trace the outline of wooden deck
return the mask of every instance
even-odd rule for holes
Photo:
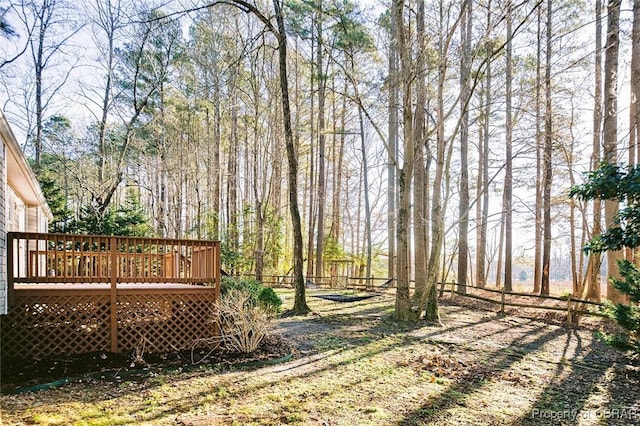
[[[52,284],[14,284],[14,294],[28,293],[29,294],[53,294],[58,292],[65,293],[79,291],[97,294],[109,294],[111,288],[110,284],[98,283],[75,283],[71,284],[57,283]],[[160,294],[167,291],[179,291],[187,293],[200,292],[204,290],[214,291],[215,287],[206,287],[202,285],[185,284],[177,283],[118,283],[116,287],[119,293],[123,294],[137,292],[151,294],[156,293]]]
[[[190,349],[196,341],[214,336],[217,331],[212,306],[220,296],[220,244],[212,241],[176,240],[24,233],[8,233],[9,313],[0,317],[2,357],[41,357],[101,351],[124,352],[143,348],[147,352],[161,352]]]

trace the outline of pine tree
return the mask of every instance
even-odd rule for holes
[[[66,230],[66,225],[72,214],[71,210],[67,206],[67,199],[63,190],[57,181],[53,172],[47,170],[39,172],[38,179],[39,183],[53,216],[53,220],[49,224],[49,231],[56,233],[64,233]]]
[[[588,174],[585,183],[571,187],[570,196],[585,200],[613,200],[626,206],[619,211],[613,219],[613,225],[604,232],[593,237],[585,247],[585,251],[592,253],[601,253],[607,251],[619,251],[624,248],[635,248],[640,247],[640,166],[629,166],[625,167],[607,163],[602,163],[598,169]],[[605,312],[621,326],[629,331],[629,342],[635,350],[640,352],[640,308],[638,304],[640,300],[640,269],[629,261],[622,259],[617,262],[621,279],[615,278],[611,279],[611,283],[614,287],[631,300],[632,304],[607,302]]]
[[[126,195],[126,199],[122,206],[118,207],[111,206],[104,214],[100,214],[99,210],[91,206],[84,206],[82,207],[78,218],[69,224],[67,230],[74,233],[94,235],[108,235],[138,237],[149,237],[152,233],[152,229],[149,223],[149,219],[144,211],[137,195],[134,191],[129,191]]]

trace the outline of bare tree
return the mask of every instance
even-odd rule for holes
[[[598,166],[601,160],[600,149],[602,134],[602,0],[595,0],[595,45],[594,68],[594,99],[592,153],[591,158],[591,169],[595,170]],[[601,278],[600,267],[601,257],[600,253],[591,252],[589,261],[587,299],[600,302],[601,297]],[[599,235],[602,231],[602,200],[596,197],[593,201],[593,224],[592,235]]]
[[[487,246],[487,234],[489,203],[489,147],[491,114],[492,92],[492,70],[491,61],[487,61],[487,65],[485,70],[484,89],[482,93],[484,96],[484,100],[481,99],[482,108],[481,119],[480,138],[478,146],[478,176],[476,196],[477,202],[477,220],[478,224],[477,231],[476,266],[477,270],[476,276],[477,286],[482,287],[486,286],[487,276],[487,258],[486,254]],[[487,7],[486,29],[488,36],[492,27],[492,19],[491,0],[488,0]],[[485,53],[489,58],[492,54],[492,45],[490,36],[485,43]]]
[[[92,202],[98,220],[103,219],[113,200],[114,195],[124,179],[128,152],[134,140],[138,126],[153,98],[162,92],[161,88],[170,70],[169,68],[179,39],[179,29],[175,24],[168,29],[156,16],[144,16],[148,20],[140,21],[132,27],[135,39],[128,49],[120,51],[120,61],[117,60],[114,42],[118,30],[127,24],[120,4],[113,5],[110,0],[97,5],[100,25],[106,37],[105,90],[98,124],[99,140],[98,158],[99,164],[97,185],[89,190],[93,198]],[[107,131],[111,117],[117,114],[122,119],[123,133],[115,148],[107,148],[109,135]],[[128,92],[119,87],[117,97],[113,95],[114,82],[117,77],[127,82]],[[115,111],[116,102],[120,103],[122,110]],[[154,40],[155,36],[165,38],[160,42]]]
[[[302,235],[297,196],[297,156],[291,124],[291,118],[287,72],[287,42],[282,5],[279,0],[273,0],[277,26],[277,30],[272,29],[278,40],[278,50],[281,92],[287,156],[289,167],[289,200],[294,233],[294,272],[295,298],[293,311],[301,313],[310,311],[306,303],[303,270]]]
[[[603,133],[604,141],[603,160],[610,164],[617,164],[617,126],[618,110],[617,94],[618,86],[619,24],[621,0],[609,0],[607,8],[607,34],[605,50],[604,75],[604,110]],[[616,251],[610,250],[607,254],[607,265],[609,277],[619,277],[617,261],[623,258],[624,254],[621,250]],[[605,200],[605,223],[608,230],[615,225],[614,219],[618,211],[618,202],[613,200]],[[607,298],[615,303],[624,302],[624,295],[611,284],[608,279],[607,290]]]
[[[505,135],[505,144],[506,156],[504,197],[505,235],[504,288],[507,291],[512,291],[512,254],[513,248],[512,237],[513,197],[512,193],[513,189],[513,127],[514,125],[512,115],[512,74],[513,70],[512,59],[512,41],[513,37],[512,24],[513,19],[512,14],[512,2],[508,0],[507,5],[506,29],[507,33],[506,58],[506,74],[505,79],[506,91],[505,120],[506,118]]]
[[[458,261],[458,290],[466,294],[469,249],[468,240],[469,216],[469,184],[468,161],[469,127],[469,115],[468,102],[461,102],[460,156],[460,167],[459,224]],[[461,99],[465,100],[470,97],[471,42],[472,26],[472,14],[470,0],[462,0],[461,7],[462,18],[460,27],[461,33],[462,52],[460,60]]]
[[[14,12],[19,9],[19,5],[15,4],[10,4],[6,7],[0,7],[0,36],[8,39],[23,38],[25,41],[16,44],[15,49],[3,52],[0,57],[0,70],[6,66],[9,65],[17,60],[26,52],[29,45],[29,41],[36,25],[36,21],[34,19],[30,24],[27,22],[23,22],[25,25],[24,30],[26,34],[21,34],[21,32],[8,23],[7,17],[10,12]]]
[[[430,322],[440,322],[439,310],[437,301],[436,286],[441,267],[441,258],[443,254],[443,245],[445,234],[444,216],[445,212],[446,192],[443,197],[443,188],[449,179],[448,170],[452,147],[445,133],[445,122],[448,114],[445,108],[445,86],[449,64],[448,56],[453,37],[463,15],[459,14],[450,29],[445,27],[445,6],[441,3],[438,8],[440,27],[438,41],[437,81],[436,98],[436,105],[435,109],[437,117],[434,131],[436,136],[435,169],[431,202],[431,240],[427,272],[427,287],[418,305],[418,313],[425,312],[425,319]]]
[[[542,113],[542,98],[541,94],[542,82],[542,44],[543,40],[542,33],[542,7],[537,12],[536,70],[535,107],[536,108],[535,123],[536,178],[535,201],[534,261],[533,292],[537,294],[540,293],[542,277],[542,232],[543,228],[542,207],[542,148],[543,150],[541,125]]]
[[[317,35],[316,63],[318,87],[318,157],[317,198],[317,226],[316,249],[315,276],[319,277],[324,275],[323,266],[324,231],[326,195],[325,159],[326,147],[325,108],[327,79],[324,62],[324,49],[323,30],[324,22],[322,0],[317,1],[317,15],[316,19]]]
[[[388,137],[387,190],[387,223],[388,231],[387,235],[388,253],[388,266],[387,271],[388,277],[392,278],[396,277],[397,270],[396,261],[397,250],[396,245],[396,222],[397,176],[399,117],[398,99],[399,95],[397,30],[396,13],[395,9],[399,5],[395,2],[391,2],[391,33],[389,38],[388,57],[388,77],[387,82],[389,94],[388,105]]]
[[[541,294],[548,295],[550,291],[550,270],[551,244],[551,196],[552,174],[552,140],[553,136],[552,129],[552,108],[551,85],[551,62],[552,54],[551,50],[552,32],[552,8],[551,1],[547,0],[546,21],[546,40],[545,63],[545,121],[544,138],[543,161],[543,194],[542,198],[543,216],[543,242],[542,265]]]
[[[428,204],[427,167],[428,161],[426,151],[426,94],[426,65],[427,43],[425,27],[425,0],[419,0],[417,5],[416,24],[417,55],[416,60],[416,97],[414,138],[415,158],[415,166],[413,192],[414,201],[413,210],[413,223],[415,246],[414,268],[415,272],[415,289],[412,297],[415,302],[420,300],[427,287],[427,275],[428,243],[427,239],[428,227]]]
[[[289,166],[288,177],[289,203],[293,232],[293,265],[295,296],[293,312],[304,313],[311,311],[306,303],[305,286],[303,271],[303,250],[302,229],[298,199],[298,187],[297,183],[298,163],[297,151],[292,127],[287,70],[287,35],[284,20],[283,4],[278,0],[273,0],[274,13],[276,22],[275,24],[254,5],[243,0],[231,0],[231,4],[248,13],[252,14],[263,23],[268,30],[276,37],[278,44],[279,81],[280,85],[287,161]],[[209,7],[222,2],[214,2],[205,7]]]
[[[28,115],[33,114],[32,134],[27,135],[33,138],[34,154],[34,172],[39,173],[43,144],[43,130],[46,112],[54,98],[64,87],[75,64],[67,64],[64,58],[65,50],[71,38],[76,34],[79,29],[72,26],[68,15],[72,13],[70,6],[63,0],[43,0],[39,2],[21,1],[18,15],[26,28],[32,28],[27,48],[33,72],[34,82],[34,105],[27,105]],[[54,69],[60,67],[64,68],[60,70],[58,78],[45,77],[45,73],[50,73]],[[31,107],[35,111],[29,111]]]
[[[403,161],[398,178],[399,196],[399,203],[396,232],[397,250],[397,278],[396,299],[394,315],[396,319],[404,321],[411,320],[413,315],[411,310],[409,286],[410,274],[409,237],[411,185],[413,174],[415,152],[413,134],[412,90],[413,80],[410,42],[404,20],[404,0],[394,0],[392,9],[396,35],[397,46],[399,54],[400,74],[402,85],[403,148]]]

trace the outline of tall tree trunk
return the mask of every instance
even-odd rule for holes
[[[469,249],[468,244],[469,210],[469,185],[468,162],[469,117],[468,102],[470,95],[470,75],[472,19],[470,0],[462,0],[461,38],[462,44],[462,52],[460,65],[461,93],[461,119],[460,142],[460,168],[459,209],[459,236],[458,259],[458,290],[466,294]]]
[[[366,146],[366,138],[363,113],[363,105],[358,101],[358,122],[359,128],[360,146],[362,158],[362,176],[363,190],[361,192],[364,197],[365,221],[365,244],[364,244],[366,263],[365,264],[365,276],[367,288],[371,288],[372,284],[370,280],[371,276],[372,258],[372,224],[370,200],[369,189],[369,181],[368,160]],[[355,68],[354,57],[352,53],[349,58],[349,64],[352,75],[355,75]],[[340,161],[342,158],[342,142],[340,152]],[[354,88],[357,96],[358,90]],[[344,111],[342,116],[344,117]]]
[[[324,276],[322,256],[323,258],[324,235],[324,212],[326,201],[325,155],[325,141],[326,137],[325,120],[325,101],[326,77],[324,67],[323,19],[322,2],[321,0],[317,3],[319,8],[317,18],[317,37],[318,43],[316,56],[317,60],[318,96],[318,194],[317,198],[318,210],[316,248],[315,276],[319,277]]]
[[[333,197],[331,226],[330,235],[335,244],[339,244],[341,233],[341,213],[342,199],[341,201],[343,172],[342,168],[344,156],[344,147],[346,140],[346,136],[343,131],[339,138],[334,138],[334,145],[333,149],[334,153],[333,184]],[[347,96],[342,96],[342,106],[340,110],[340,128],[344,129],[346,124],[347,102]],[[348,80],[344,79],[343,93],[347,93],[348,87]],[[338,142],[336,147],[337,140]]]
[[[272,176],[271,195],[273,214],[279,217],[283,214],[281,212],[282,206],[284,189],[282,183],[283,181],[282,172],[283,165],[282,160],[284,155],[283,148],[283,141],[279,138],[275,138],[274,143],[273,154],[271,161],[273,171]],[[291,240],[292,232],[288,232],[289,230],[288,225],[279,223],[281,221],[276,221],[273,225],[272,238],[276,239],[283,234],[288,236],[284,238],[284,247],[291,245],[286,243]],[[273,271],[279,271],[282,251],[278,251],[278,255],[273,256]],[[281,122],[274,122],[275,134],[283,134]],[[274,117],[282,116],[282,109],[279,105],[274,113]],[[296,116],[296,124],[298,119]],[[299,113],[296,110],[296,115]],[[294,146],[298,146],[296,143]]]
[[[632,52],[631,75],[632,98],[634,105],[634,113],[632,118],[636,153],[636,164],[640,164],[640,107],[637,102],[640,102],[640,1],[634,0],[633,5],[633,18],[632,41]]]
[[[161,152],[159,160],[159,187],[158,218],[158,228],[160,232],[160,236],[165,238],[168,237],[167,215],[168,191],[167,185],[168,179],[168,173],[165,158],[166,154],[164,153],[165,149],[162,145],[161,148]]]
[[[552,32],[552,9],[551,0],[547,0],[546,31],[545,72],[545,129],[544,134],[545,138],[543,154],[543,167],[544,171],[543,176],[543,240],[542,272],[541,283],[541,295],[548,295],[550,291],[550,272],[551,240],[551,196],[552,174],[552,108],[551,85],[551,62],[552,54],[551,50]]]
[[[489,193],[489,150],[490,128],[492,93],[492,73],[491,60],[488,60],[485,73],[484,108],[482,128],[483,139],[480,141],[479,150],[478,187],[479,191],[478,196],[478,207],[480,214],[478,229],[477,256],[476,264],[477,272],[477,284],[480,288],[486,286],[488,272],[486,266],[487,233],[488,223]],[[492,25],[491,12],[491,0],[489,0],[487,6],[487,23],[486,21],[487,32],[489,32]],[[485,53],[488,57],[492,54],[491,49],[491,45],[488,40],[485,45],[487,49]]]
[[[572,294],[577,298],[582,299],[582,253],[577,243],[577,231],[579,226],[576,222],[576,200],[572,197],[569,201],[569,213],[570,259],[572,286]],[[570,185],[572,187],[576,184],[574,171],[575,145],[575,138],[573,135],[573,126],[569,126],[570,128],[571,139],[569,141],[569,147],[563,147],[563,151],[565,155],[565,160],[567,165]],[[583,226],[582,236],[586,230]],[[580,266],[578,259],[578,255],[580,258]],[[583,219],[582,224],[586,223]],[[573,110],[571,113],[574,114]]]
[[[107,126],[110,108],[112,107],[111,93],[113,81],[113,74],[115,66],[115,44],[116,31],[121,25],[120,19],[123,11],[118,7],[113,7],[110,0],[96,2],[96,8],[98,15],[98,22],[100,29],[104,31],[107,41],[106,49],[100,53],[106,58],[106,66],[105,85],[101,102],[100,118],[98,124],[98,151],[99,155],[98,164],[98,180],[101,185],[105,183],[107,155],[106,147],[107,143]]]
[[[542,111],[541,89],[542,85],[542,44],[543,40],[542,33],[542,8],[539,7],[537,11],[537,38],[536,63],[536,87],[535,91],[536,107],[535,139],[536,149],[536,164],[535,215],[534,260],[533,293],[538,295],[541,289],[542,275],[542,234],[543,230],[542,205],[542,172],[543,168],[542,161],[543,140],[541,127]]]
[[[415,289],[412,300],[419,301],[426,290],[427,284],[427,235],[428,223],[426,219],[427,199],[426,201],[425,138],[426,83],[425,57],[427,50],[425,44],[425,0],[418,0],[416,20],[417,55],[416,60],[416,99],[414,136],[415,156],[415,166],[413,192],[414,201],[413,214],[413,222],[415,246],[414,268],[415,274]]]
[[[282,103],[287,159],[289,167],[288,178],[290,211],[294,236],[294,253],[293,257],[295,297],[293,311],[299,313],[309,312],[310,310],[306,302],[305,287],[303,272],[303,249],[302,230],[298,202],[297,171],[298,167],[296,147],[294,141],[291,118],[287,72],[287,42],[282,5],[279,0],[273,0],[274,7],[277,24],[277,30],[280,86],[282,95]]]
[[[43,83],[42,79],[45,66],[44,49],[45,37],[55,4],[55,2],[44,1],[40,10],[36,8],[38,25],[37,44],[32,50],[34,63],[35,83],[36,122],[35,153],[34,171],[39,174],[43,141],[43,111],[44,107],[42,98],[43,92]]]
[[[161,91],[160,98],[160,113],[159,122],[160,120],[159,133],[157,136],[159,147],[158,151],[159,151],[160,166],[158,172],[160,183],[159,205],[158,214],[158,228],[161,237],[165,238],[168,236],[167,221],[167,186],[169,171],[168,173],[167,160],[167,142],[166,138],[167,134],[165,120],[163,93]]]
[[[261,282],[263,278],[264,268],[264,244],[265,224],[265,220],[263,208],[263,204],[260,200],[256,199],[255,205],[256,211],[256,239],[255,262],[255,277],[257,281]]]
[[[513,174],[513,159],[512,148],[513,144],[512,93],[512,40],[513,36],[512,29],[512,4],[510,0],[507,3],[507,32],[506,55],[506,125],[505,132],[506,140],[505,144],[506,154],[505,181],[505,249],[504,278],[504,289],[507,291],[512,291],[512,222],[513,210],[512,206]]]
[[[413,175],[414,159],[415,152],[413,134],[412,89],[412,70],[410,45],[407,39],[407,32],[405,28],[403,15],[404,7],[404,0],[393,0],[393,18],[395,22],[397,38],[397,45],[400,58],[400,72],[402,84],[403,149],[404,158],[398,181],[400,199],[399,204],[397,223],[397,259],[398,276],[394,316],[399,320],[405,321],[413,319],[410,302],[409,282],[410,278],[410,259],[409,232],[411,199],[411,183]]]
[[[235,86],[238,80],[234,78],[231,98],[230,123],[229,148],[229,154],[227,168],[227,192],[228,196],[227,203],[228,239],[231,250],[237,250],[239,246],[239,234],[237,201],[238,159],[239,142],[238,131],[238,101],[237,90]]]
[[[504,244],[505,216],[506,206],[505,200],[506,196],[505,191],[503,191],[502,204],[502,208],[500,220],[500,225],[498,237],[498,251],[496,273],[495,284],[499,289],[502,285],[502,275]]]
[[[342,204],[341,200],[343,173],[343,166],[344,148],[346,140],[346,136],[344,132],[338,138],[334,138],[334,142],[339,141],[338,146],[334,146],[334,171],[332,209],[332,222],[330,232],[331,237],[335,244],[339,244],[341,233],[341,217],[340,213]],[[347,97],[343,96],[342,101],[339,118],[340,122],[340,128],[344,129],[346,124],[346,105]],[[343,93],[347,93],[348,89],[348,80],[344,79]]]
[[[487,233],[483,226],[482,215],[484,180],[484,169],[483,165],[484,153],[484,141],[487,136],[484,130],[484,123],[487,119],[485,105],[486,88],[482,88],[479,94],[479,102],[480,106],[479,113],[478,144],[477,182],[476,187],[476,221],[477,225],[476,230],[476,253],[475,264],[476,270],[475,274],[476,278],[476,286],[483,287],[487,284],[484,282],[485,268],[485,258],[486,242],[483,237]]]
[[[437,70],[437,104],[436,111],[438,119],[436,125],[436,161],[431,202],[431,240],[427,270],[427,288],[418,306],[418,313],[425,312],[425,320],[429,322],[440,322],[439,311],[437,300],[436,285],[440,269],[440,258],[443,250],[444,230],[444,213],[442,195],[442,188],[444,179],[446,148],[445,128],[444,87],[446,79],[446,72],[447,66],[445,54],[445,38],[442,27],[444,26],[444,7],[440,3],[439,14],[441,28],[438,42],[439,50],[439,58]]]
[[[635,165],[640,164],[640,107],[637,102],[640,96],[640,0],[633,0],[633,7],[632,44],[631,73],[630,84],[631,88],[630,99],[630,106],[629,110],[630,114],[629,163]],[[635,256],[637,249],[627,249],[627,258],[630,262],[637,263]]]
[[[388,143],[387,190],[387,194],[388,264],[387,272],[389,278],[395,278],[397,269],[396,266],[396,221],[396,179],[397,161],[399,116],[398,109],[398,59],[397,32],[398,30],[395,15],[396,1],[392,1],[391,6],[391,30],[389,46],[388,80],[389,94],[388,117]]]
[[[315,118],[315,106],[314,85],[320,72],[316,64],[311,61],[310,114],[311,118],[310,122],[309,159],[308,194],[305,198],[308,203],[308,224],[307,247],[307,277],[312,277],[314,273],[313,267],[314,263],[314,241],[316,217],[315,210],[315,196],[314,192],[315,172],[315,155],[314,142],[316,135]],[[317,39],[312,38],[311,43],[312,56],[315,48],[315,40]]]
[[[220,237],[220,209],[221,187],[220,160],[221,138],[221,112],[220,91],[219,84],[216,84],[214,91],[214,120],[213,143],[213,175],[212,204],[213,224],[212,222],[213,233],[212,238],[219,239]]]
[[[268,196],[266,188],[267,174],[260,165],[267,159],[264,159],[259,141],[261,137],[260,132],[259,125],[261,105],[260,101],[260,90],[257,81],[252,81],[252,89],[254,101],[253,122],[253,151],[252,161],[253,165],[253,186],[254,204],[256,220],[256,226],[255,233],[256,237],[255,260],[255,277],[257,281],[262,282],[264,271],[265,239],[265,217],[268,201]],[[247,160],[249,157],[249,148],[247,145]],[[253,72],[253,77],[255,80],[257,72]],[[266,151],[264,155],[266,158]]]
[[[35,85],[34,89],[35,105],[32,105],[32,99],[28,99],[27,115],[31,113],[31,106],[35,108],[35,136],[31,134],[28,136],[33,137],[34,149],[34,171],[37,175],[40,171],[43,149],[45,110],[55,94],[61,90],[66,81],[66,77],[60,82],[54,83],[45,77],[45,71],[56,66],[57,55],[64,54],[65,46],[72,34],[63,34],[59,31],[63,26],[63,19],[65,3],[59,0],[44,0],[31,2],[24,1],[16,3],[16,7],[22,8],[24,22],[28,27],[30,39],[25,48],[29,47],[31,55]],[[33,15],[29,18],[25,15],[30,12]],[[6,12],[9,7],[1,9]],[[69,71],[63,74],[69,75]],[[32,23],[27,22],[32,19]],[[57,83],[58,87],[54,88]]]
[[[603,129],[604,143],[603,158],[606,163],[617,164],[617,131],[618,105],[617,101],[618,77],[619,33],[620,0],[608,0],[608,11],[607,39],[605,52],[604,75],[604,114]],[[610,278],[620,278],[617,262],[623,258],[624,254],[622,250],[614,251],[607,251],[607,260],[608,274]],[[614,227],[614,219],[618,212],[619,206],[616,200],[605,200],[605,222],[607,229]],[[607,280],[607,298],[614,303],[620,303],[625,301],[624,295],[612,285],[610,280]]]
[[[369,188],[368,165],[365,137],[365,131],[362,108],[358,107],[358,114],[361,146],[363,167],[363,189],[365,208],[365,225],[366,247],[366,269],[365,276],[367,285],[367,289],[371,287],[370,277],[371,279],[372,253],[372,245],[371,210],[369,196]]]
[[[593,121],[593,135],[592,146],[591,169],[596,170],[601,160],[600,151],[600,146],[602,135],[602,0],[595,0],[595,33],[595,46],[594,75],[595,79]],[[592,252],[588,255],[592,258],[588,265],[588,287],[586,296],[587,300],[601,302],[601,274],[600,272],[601,254]],[[592,235],[599,235],[602,231],[602,201],[596,197],[593,201],[593,226]]]

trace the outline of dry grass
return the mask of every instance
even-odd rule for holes
[[[367,425],[374,424],[511,425],[548,424],[631,424],[640,422],[639,372],[631,356],[607,347],[594,338],[594,330],[570,330],[534,319],[513,316],[500,318],[494,312],[447,303],[442,306],[443,327],[395,323],[388,318],[394,306],[392,296],[380,296],[354,303],[339,303],[308,297],[313,315],[277,320],[277,332],[289,339],[297,349],[291,362],[250,370],[237,370],[221,373],[209,368],[196,371],[167,373],[141,381],[116,384],[108,382],[73,383],[57,389],[0,397],[3,424],[181,424],[185,425],[238,424]],[[285,308],[293,303],[292,292],[287,290],[278,292],[285,297]],[[638,416],[632,420],[619,414]],[[618,419],[612,419],[615,408]]]
[[[247,292],[232,289],[222,298],[216,303],[215,315],[220,325],[220,330],[221,340],[223,347],[243,353],[250,353],[256,350],[261,342],[267,334],[269,330],[270,317],[268,311],[260,306],[255,306],[250,302],[251,295]]]

